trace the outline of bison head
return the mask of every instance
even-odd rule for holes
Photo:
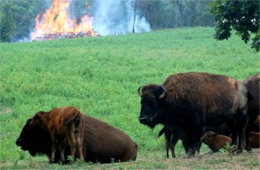
[[[144,124],[152,128],[154,128],[155,125],[159,123],[162,123],[164,110],[165,108],[165,104],[167,97],[167,92],[165,88],[163,86],[159,85],[149,85],[147,86],[139,87],[138,92],[141,98],[141,111],[139,119],[140,123]]]
[[[41,153],[45,154],[50,155],[51,151],[51,139],[49,133],[47,129],[43,127],[41,120],[38,114],[39,114],[39,111],[36,115],[29,119],[27,121],[20,134],[20,135],[16,141],[16,145],[21,147],[22,150],[29,151],[29,153],[33,156],[37,155],[35,154],[37,153]]]
[[[212,143],[213,140],[214,142],[214,138],[218,135],[214,132],[212,131],[208,131],[201,137],[201,141],[206,144],[208,144]]]

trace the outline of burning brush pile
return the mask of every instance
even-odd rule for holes
[[[63,38],[89,37],[97,36],[97,34],[93,31],[92,26],[92,24],[93,18],[87,15],[82,16],[81,20],[78,24],[75,16],[72,20],[69,16],[68,9],[69,9],[70,1],[72,0],[53,0],[49,9],[42,15],[38,14],[36,18],[35,19],[35,26],[34,30],[31,34],[31,40],[45,40]]]

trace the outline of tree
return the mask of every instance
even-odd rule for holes
[[[215,2],[211,3],[210,8],[211,13],[215,16],[215,39],[221,40],[228,39],[231,35],[231,30],[235,30],[237,35],[241,36],[242,40],[246,43],[250,40],[250,35],[255,34],[255,37],[251,40],[253,40],[251,47],[256,49],[258,52],[260,48],[260,44],[259,37],[260,39],[259,26],[260,21],[259,16],[260,11],[259,6],[259,0],[216,0]]]
[[[47,8],[48,4],[45,0],[0,0],[0,41],[14,41],[25,38],[28,38],[35,22],[34,19],[37,15],[39,13]]]
[[[13,16],[14,10],[12,6],[8,1],[6,1],[2,4],[1,9],[2,13],[0,19],[0,40],[4,42],[8,42],[11,41],[12,35],[16,28],[16,24],[14,14]]]

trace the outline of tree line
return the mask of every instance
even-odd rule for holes
[[[140,15],[145,17],[150,24],[152,30],[168,28],[186,27],[199,26],[213,26],[213,17],[210,13],[208,9],[208,5],[210,1],[180,0],[137,0],[137,11]],[[0,41],[5,42],[13,41],[27,37],[29,37],[30,32],[32,31],[35,23],[34,19],[38,13],[42,13],[49,8],[51,0],[0,0]],[[78,10],[73,10],[76,16],[81,15],[80,11],[83,11],[80,9],[86,8],[85,4],[88,1],[88,4],[92,4],[94,0],[76,0],[72,0],[72,6]],[[90,9],[90,16],[92,11]],[[133,6],[135,1],[133,0]]]
[[[215,38],[221,40],[229,38],[232,30],[235,30],[237,34],[241,36],[242,40],[246,43],[250,40],[251,35],[255,34],[252,44],[252,48],[259,50],[260,41],[259,16],[260,15],[259,0],[179,0],[132,0],[133,7],[136,7],[136,12],[141,16],[145,17],[153,30],[169,28],[191,27],[198,26],[215,26]],[[28,38],[30,33],[33,29],[35,24],[34,18],[40,13],[44,13],[45,10],[48,9],[52,0],[0,0],[0,42],[6,42],[15,41],[24,38]],[[90,5],[89,16],[94,12],[91,6],[95,0],[71,0],[71,10],[78,19],[86,7],[86,3]],[[120,0],[123,1],[130,1],[128,0]]]

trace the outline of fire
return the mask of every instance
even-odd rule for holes
[[[68,10],[70,4],[70,0],[53,0],[50,7],[42,16],[38,14],[35,19],[35,26],[34,31],[31,35],[31,40],[48,39],[58,38],[63,37],[68,37],[89,36],[96,36],[96,35],[92,28],[92,22],[93,18],[87,15],[84,15],[81,19],[81,21],[78,25],[75,17],[72,19],[69,17]]]

